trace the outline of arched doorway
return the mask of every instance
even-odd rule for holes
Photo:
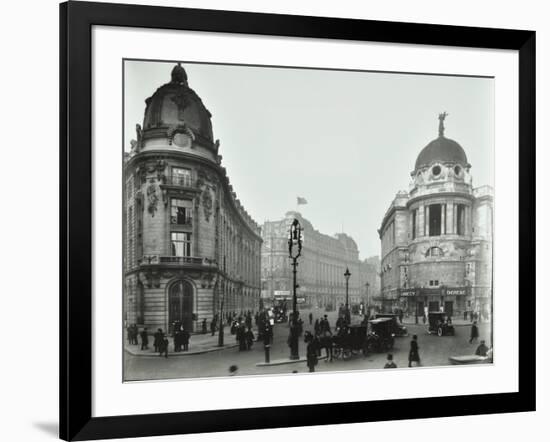
[[[192,318],[193,310],[193,296],[194,290],[192,285],[188,281],[180,280],[172,284],[169,291],[169,327],[172,327],[175,322],[178,321],[183,325],[186,330],[191,331],[193,330],[193,322]]]

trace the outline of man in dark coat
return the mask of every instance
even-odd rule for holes
[[[205,317],[202,322],[202,334],[207,334],[207,320]]]
[[[309,325],[312,325],[313,321],[313,314],[310,312],[308,316],[309,318]]]
[[[183,329],[181,333],[181,342],[183,346],[183,351],[188,351],[189,347],[190,334],[189,333],[186,329]]]
[[[417,335],[413,335],[413,336],[412,340],[410,344],[409,359],[408,357],[409,361],[408,367],[412,367],[412,362],[416,362],[417,367],[418,366],[420,365],[419,348],[417,340]]]
[[[174,352],[180,352],[182,348],[182,331],[180,326],[176,331],[175,329],[174,338]]]
[[[147,328],[144,328],[142,332],[140,334],[142,343],[141,346],[141,350],[148,349],[148,337]]]
[[[154,335],[154,350],[155,352],[159,352],[160,343],[164,337],[164,335],[161,328],[160,330],[160,327]]]
[[[309,372],[314,372],[316,366],[318,362],[318,342],[316,338],[308,331],[305,334],[305,338],[304,340],[307,344],[306,350],[307,360],[307,365],[309,369]]]
[[[471,327],[470,338],[469,342],[470,344],[477,340],[478,336],[479,338],[479,333],[476,320],[475,322],[474,320]]]
[[[210,325],[211,335],[212,336],[216,335],[215,334],[216,328],[216,322],[217,324],[216,318],[213,318]]]
[[[249,327],[245,335],[246,345],[246,349],[249,350],[250,350],[253,344],[254,338],[254,334],[251,327]]]
[[[165,358],[169,357],[168,356],[168,339],[164,335],[159,343],[159,356],[165,355]]]
[[[485,340],[481,340],[480,344],[477,348],[475,354],[479,356],[487,356],[487,353],[489,349],[485,344]]]

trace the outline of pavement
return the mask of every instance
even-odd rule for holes
[[[189,356],[224,350],[239,347],[234,334],[233,336],[229,331],[227,326],[224,335],[224,344],[222,347],[218,346],[218,331],[213,337],[210,333],[204,334],[191,334],[189,342],[189,351],[174,352],[174,343],[173,337],[168,336],[169,346],[169,356]],[[138,345],[129,344],[125,341],[125,351],[132,356],[145,357],[158,357],[159,353],[154,351],[154,337],[150,334],[148,349],[141,350],[141,338],[138,337]],[[253,329],[255,336],[257,336],[257,331]]]

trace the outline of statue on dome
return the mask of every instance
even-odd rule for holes
[[[446,116],[450,115],[445,111],[442,113],[440,113],[438,118],[439,120],[439,136],[442,137],[444,136],[444,129],[445,131],[444,125],[443,123],[446,117]]]

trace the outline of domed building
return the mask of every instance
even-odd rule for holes
[[[208,322],[221,313],[258,310],[260,297],[260,261],[261,239],[260,228],[243,207],[233,189],[219,153],[219,141],[213,139],[211,115],[199,96],[189,87],[187,75],[183,67],[179,64],[172,69],[171,81],[158,88],[151,97],[146,99],[143,126],[136,124],[136,140],[132,140],[131,152],[125,155],[124,173],[125,181],[125,254],[125,313],[127,323],[155,329],[171,330],[175,323],[181,323],[188,331],[197,331],[204,319]]]
[[[491,186],[472,188],[471,166],[468,161],[465,151],[460,144],[444,135],[444,120],[447,114],[439,114],[439,136],[422,149],[416,160],[409,191],[398,192],[383,218],[379,232],[381,243],[381,299],[385,310],[400,308],[412,315],[422,316],[426,311],[444,311],[451,315],[459,315],[471,311],[481,313],[490,311],[492,275],[492,251],[493,193]]]

